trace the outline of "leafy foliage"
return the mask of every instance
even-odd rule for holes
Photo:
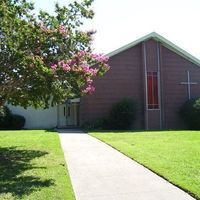
[[[10,130],[12,129],[17,130],[22,129],[25,123],[25,118],[23,116],[17,115],[12,114],[8,107],[6,106],[0,106],[0,131],[1,129],[6,130],[6,129]]]
[[[34,15],[34,5],[27,0],[2,0],[0,3],[0,90],[0,105],[3,105],[6,101],[14,105],[19,105],[25,107],[29,106],[40,107],[48,107],[50,102],[56,104],[64,101],[69,98],[83,95],[94,92],[94,87],[92,84],[94,77],[103,75],[109,68],[107,63],[108,58],[100,54],[92,54],[90,47],[94,31],[82,31],[81,26],[85,19],[90,19],[95,15],[90,8],[93,0],[84,0],[79,3],[75,1],[67,6],[59,6],[59,4],[55,4],[55,14],[51,15],[44,11],[40,11],[39,16]]]
[[[23,128],[25,124],[25,118],[23,116],[19,115],[15,115],[17,114],[13,115],[12,116],[12,121],[11,125],[12,129],[17,130],[19,130]]]
[[[200,128],[200,98],[194,98],[189,100],[183,104],[180,110],[180,115],[189,129],[194,129],[199,130]]]
[[[99,119],[91,121],[85,121],[81,126],[83,129],[87,131],[92,130],[102,130],[108,128],[108,119],[106,118],[103,118]]]
[[[9,109],[7,108],[9,107],[4,106],[0,106],[0,129],[9,129],[7,128],[11,125],[12,121],[12,115]]]
[[[122,130],[129,129],[133,123],[135,119],[136,115],[136,106],[135,102],[131,99],[124,99],[119,102],[113,105],[113,106],[110,113],[109,120],[110,128],[113,129],[117,129]]]

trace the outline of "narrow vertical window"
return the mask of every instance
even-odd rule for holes
[[[148,109],[157,109],[159,108],[158,95],[158,73],[156,72],[147,72],[147,85],[148,95],[147,93],[148,97]]]
[[[70,117],[70,106],[68,106],[68,117]]]

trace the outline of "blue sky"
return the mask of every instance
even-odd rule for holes
[[[94,29],[98,31],[96,32],[93,45],[95,52],[108,53],[149,33],[154,31],[165,37],[169,40],[190,53],[200,59],[200,24],[199,20],[200,8],[200,0],[118,0],[96,0],[92,6],[95,13],[95,17],[84,25],[83,29]],[[67,0],[32,0],[35,4],[37,10],[44,9],[52,13],[53,13],[55,1],[66,5],[71,1]]]

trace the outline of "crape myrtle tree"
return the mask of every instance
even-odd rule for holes
[[[51,104],[54,105],[63,102],[68,98],[79,97],[94,92],[93,80],[97,76],[102,76],[109,68],[108,61],[108,57],[101,54],[93,54],[91,48],[91,43],[94,31],[82,31],[81,26],[86,19],[92,19],[94,14],[91,8],[92,0],[84,0],[80,2],[74,2],[65,7],[55,3],[55,13],[52,15],[44,11],[40,11],[38,15],[34,15],[34,4],[26,0],[1,0],[0,3],[0,107],[7,102],[13,105],[18,105],[25,108],[29,106],[40,107],[47,107]]]

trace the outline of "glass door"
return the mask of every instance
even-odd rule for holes
[[[79,103],[69,103],[71,104],[67,104],[66,111],[66,125],[69,126],[78,126],[79,124]]]

